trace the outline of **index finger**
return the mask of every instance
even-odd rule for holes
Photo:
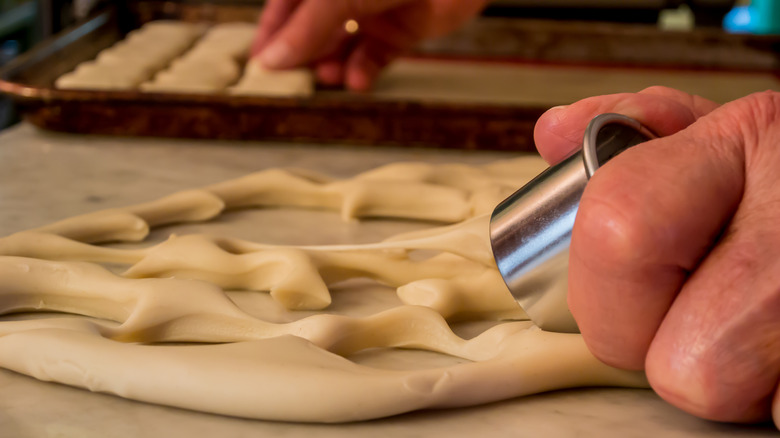
[[[552,108],[542,115],[535,126],[534,139],[539,152],[545,160],[552,164],[559,162],[581,147],[583,133],[590,120],[597,115],[604,113],[619,113],[636,119],[659,136],[671,135],[683,129],[719,106],[715,102],[666,87],[651,87],[636,93],[624,93],[588,98],[567,106]]]
[[[334,47],[334,40],[342,37],[346,33],[343,27],[345,22],[350,19],[359,20],[363,17],[373,15],[413,0],[377,0],[371,1],[331,0],[304,0],[274,36],[260,54],[260,60],[266,67],[280,69],[289,68],[304,65],[322,56],[327,49]]]
[[[258,20],[258,26],[251,50],[251,57],[259,54],[277,32],[290,17],[303,0],[268,0],[262,11]]]

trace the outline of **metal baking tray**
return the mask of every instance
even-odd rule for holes
[[[73,133],[245,140],[282,140],[324,143],[381,144],[472,149],[533,150],[533,126],[540,114],[550,106],[563,102],[542,102],[519,104],[438,100],[429,98],[377,99],[371,95],[319,89],[313,98],[271,98],[214,94],[176,94],[123,91],[60,90],[53,87],[53,80],[122,38],[129,31],[153,19],[172,19],[213,23],[229,21],[255,21],[260,5],[239,0],[214,3],[141,0],[116,3],[87,21],[56,36],[0,69],[0,91],[12,97],[27,120],[42,128]],[[662,33],[652,28],[624,27],[602,23],[598,25],[492,19],[477,20],[447,39],[424,43],[414,56],[420,57],[501,62],[586,63],[642,67],[706,68],[711,70],[774,71],[778,68],[778,37],[732,36],[710,30],[681,34]]]
[[[120,39],[130,30],[152,19],[178,19],[188,21],[218,22],[255,19],[259,10],[258,6],[148,2],[131,2],[127,8],[114,7],[40,45],[13,61],[0,72],[0,91],[12,96],[26,120],[42,128],[73,133],[245,140],[279,140],[365,144],[384,144],[478,149],[533,150],[532,131],[534,122],[545,108],[467,104],[426,101],[381,100],[345,92],[326,92],[307,99],[231,96],[224,94],[171,94],[123,91],[62,90],[53,87],[54,80]]]

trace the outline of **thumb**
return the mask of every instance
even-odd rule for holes
[[[634,118],[659,136],[668,136],[681,130],[718,107],[718,104],[703,98],[666,87],[657,86],[648,88],[637,93],[625,93],[593,97],[582,100],[568,106],[552,108],[542,115],[535,126],[534,139],[540,154],[547,161],[552,164],[559,162],[581,147],[584,129],[592,118],[603,113],[618,113]]]

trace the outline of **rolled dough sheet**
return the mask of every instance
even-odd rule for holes
[[[0,315],[0,366],[29,376],[142,401],[240,417],[307,422],[337,422],[371,419],[419,409],[474,405],[559,388],[596,385],[647,386],[644,374],[611,369],[590,355],[580,335],[543,332],[529,322],[506,290],[489,253],[485,197],[495,203],[545,166],[537,159],[521,159],[478,167],[400,162],[340,181],[305,170],[272,169],[199,189],[176,193],[147,203],[86,214],[0,238]],[[287,208],[339,211],[346,220],[382,217],[451,223],[369,244],[328,246],[282,246],[205,234],[173,235],[163,241],[142,243],[153,227],[214,219],[228,209]],[[32,319],[27,313],[59,311],[58,318],[46,313]]]

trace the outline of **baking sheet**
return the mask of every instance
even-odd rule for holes
[[[420,145],[470,149],[485,148],[533,150],[531,135],[534,121],[548,106],[524,106],[476,103],[461,103],[422,99],[405,100],[391,99],[375,99],[370,95],[347,93],[324,93],[311,98],[272,98],[218,94],[171,94],[122,91],[59,90],[52,87],[54,80],[116,41],[128,30],[144,22],[159,18],[177,18],[189,21],[217,22],[254,19],[258,7],[150,2],[136,2],[128,17],[113,8],[23,55],[0,72],[0,90],[14,97],[29,121],[41,127],[61,131],[98,134],[231,139],[279,139],[293,141],[318,141],[378,144]]]
[[[381,77],[375,91],[368,95],[320,89],[313,98],[306,99],[186,94],[163,94],[117,91],[60,90],[52,88],[53,80],[120,39],[128,31],[152,19],[176,19],[211,23],[240,20],[253,21],[259,6],[250,2],[189,3],[185,2],[133,1],[110,8],[92,19],[48,41],[0,70],[0,91],[15,97],[27,119],[37,126],[58,131],[93,134],[257,140],[308,141],[370,145],[384,144],[469,149],[533,150],[533,123],[545,109],[596,94],[637,91],[649,85],[670,85],[723,102],[762,89],[777,89],[777,37],[730,36],[707,29],[689,34],[665,34],[648,27],[622,27],[608,24],[554,23],[534,21],[477,20],[449,38],[425,43],[412,59],[400,60]],[[657,66],[708,67],[709,71],[661,70]],[[538,64],[551,61],[565,64]],[[652,70],[636,68],[651,65]]]

